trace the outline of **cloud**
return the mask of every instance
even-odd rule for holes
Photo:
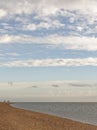
[[[12,36],[10,36],[6,34],[7,35],[1,35],[0,38],[0,44],[8,43],[12,42]]]
[[[65,99],[63,98],[70,97],[95,97],[93,96],[97,97],[97,82],[95,81],[82,81],[84,82],[80,81],[47,81],[43,82],[13,82],[13,86],[12,86],[6,82],[7,83],[0,83],[0,95],[3,99],[4,96],[4,98],[11,97],[11,100],[13,97],[17,99],[19,98],[21,99],[22,97],[22,100],[29,97],[31,99],[35,97],[46,97],[50,98],[54,97],[56,98],[58,97],[62,102],[62,98]],[[82,87],[79,88],[79,84],[81,86],[82,84]],[[30,90],[33,89],[33,91]],[[72,86],[73,83],[73,88]],[[11,91],[12,93],[9,92]],[[54,88],[53,86],[54,84]]]
[[[79,58],[75,59],[46,59],[38,60],[34,60],[30,59],[32,60],[28,60],[14,61],[10,62],[0,63],[0,67],[46,67],[50,66],[48,67],[53,66],[97,66],[97,58],[87,58],[79,59],[81,58],[77,59]]]
[[[61,87],[59,85],[55,84],[53,84],[52,87],[56,87],[54,88],[59,87]]]
[[[79,83],[75,82],[77,83],[69,83],[70,86],[75,87],[81,87],[79,88],[84,87],[93,87],[93,84],[87,83],[82,84],[84,83]]]
[[[65,25],[61,23],[59,22],[61,21],[55,20],[50,20],[47,22],[41,22],[38,24],[34,24],[34,23],[26,25],[24,25],[23,29],[26,31],[31,30],[29,31],[33,31],[41,29],[50,29],[57,28],[55,29],[60,28],[65,26]]]
[[[97,38],[95,37],[78,36],[64,36],[54,35],[42,36],[42,37],[40,36],[36,37],[38,36],[24,35],[16,35],[18,36],[12,35],[2,35],[0,38],[0,44],[16,43],[21,44],[42,44],[47,45],[45,46],[52,45],[54,47],[60,46],[61,47],[65,49],[78,50],[96,51],[97,49]]]
[[[25,0],[27,1],[23,0],[19,1],[20,0],[15,1],[17,0],[0,0],[0,8],[4,9],[7,13],[9,15],[13,15],[20,14],[18,15],[25,14],[32,14],[33,12],[39,14],[37,15],[45,16],[52,15],[56,14],[57,11],[61,9],[70,10],[81,10],[86,13],[96,13],[97,11],[96,4],[97,6],[97,1],[95,0],[86,0],[88,1],[84,0],[73,0],[75,1],[69,0],[59,0],[61,1],[53,0],[48,0],[50,1],[44,0]]]
[[[15,56],[13,57],[18,56],[19,56],[19,54],[15,52],[11,52],[7,53],[4,53],[9,56]]]
[[[37,0],[26,0],[28,1],[23,0],[19,1],[13,0],[9,0],[9,2],[6,1],[8,0],[0,0],[1,6],[2,7],[9,11],[12,11],[13,10],[12,14],[13,13],[30,13],[34,10],[33,9],[39,10],[41,12],[45,13],[46,15],[50,13],[54,14],[53,13],[59,8],[72,9],[72,10],[77,9],[85,10],[89,10],[89,9],[95,12],[97,11],[97,10],[96,6],[97,2],[96,0],[91,0],[93,1],[89,0],[88,1],[82,0],[78,0],[80,1],[74,0],[75,1],[70,0],[66,1],[68,0],[62,0],[58,1],[54,0],[48,0],[50,1],[44,0],[39,1]]]
[[[6,10],[7,14],[11,15],[20,14],[28,14],[32,13],[32,11],[33,5],[32,7],[33,3],[32,5],[33,2],[29,2],[28,0],[27,1],[23,0],[19,1],[20,0],[14,1],[16,0],[11,0],[7,1],[9,0],[3,0],[5,1],[0,0],[0,4],[1,2],[0,7]]]
[[[64,29],[64,34],[65,33],[73,35],[71,36],[75,35],[76,32],[78,36],[82,31],[81,35],[87,35],[97,33],[97,29],[95,23],[97,20],[97,10],[96,6],[97,2],[96,0],[86,0],[88,1],[82,0],[73,0],[75,1],[69,0],[59,0],[61,1],[52,0],[46,1],[48,0],[39,0],[41,1],[35,0],[20,0],[22,1],[16,0],[18,1],[14,0],[0,0],[0,18],[6,18],[6,23],[10,23],[10,21],[14,21],[11,24],[3,26],[4,29],[1,29],[2,33],[10,34],[21,32],[23,34],[25,33],[24,30],[27,31],[35,31],[41,29],[63,29],[61,32],[62,33]],[[89,24],[94,24],[94,27],[89,26]],[[21,25],[17,24],[17,22],[21,22]],[[67,26],[69,28],[66,30]],[[59,33],[58,31],[60,30],[57,30],[58,34]],[[57,31],[55,30],[56,31],[52,33],[54,33]],[[28,33],[30,32],[25,32]]]
[[[7,14],[5,10],[1,9],[0,10],[0,18],[2,18],[6,16]]]

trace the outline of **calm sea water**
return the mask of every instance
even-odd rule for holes
[[[61,103],[57,102],[52,103],[50,102],[44,102],[38,103],[40,102],[36,103],[30,103],[26,102],[28,103],[15,103],[11,105],[18,108],[21,108],[34,111],[39,112],[45,113],[58,116],[60,117],[69,118],[67,119],[72,119],[74,120],[83,122],[95,125],[97,125],[97,103],[79,103],[81,102],[77,103],[69,103],[71,102],[66,103],[60,102]]]

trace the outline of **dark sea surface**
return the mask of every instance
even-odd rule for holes
[[[61,117],[62,117],[78,121],[91,124],[96,125],[97,125],[97,103],[93,102],[83,102],[85,103],[79,102],[64,102],[66,103],[62,102],[32,102],[34,103],[30,102],[23,102],[19,103],[20,102],[16,103],[15,103],[11,105],[17,108],[21,108],[24,109],[38,112],[45,113],[58,116]]]

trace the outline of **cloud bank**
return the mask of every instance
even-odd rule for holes
[[[18,61],[14,61],[10,62],[0,63],[0,67],[40,67],[38,66],[45,67],[53,66],[51,67],[56,66],[97,66],[97,58],[82,58],[84,59],[77,58],[79,59],[75,58],[77,59],[47,59],[35,60],[37,59],[33,60],[32,59],[30,60],[26,60]]]
[[[56,46],[54,47],[61,46],[65,48],[63,49],[79,50],[95,51],[97,51],[97,38],[95,37],[88,37],[82,36],[84,37],[72,36],[65,36],[51,35],[47,36],[39,37],[24,35],[19,36],[9,35],[3,35],[5,36],[1,36],[0,39],[0,44],[16,43],[21,44],[37,44],[52,45],[53,47]]]
[[[45,15],[54,14],[58,9],[62,8],[72,10],[84,10],[82,11],[86,10],[90,11],[97,12],[97,8],[96,7],[97,1],[95,0],[73,0],[75,1],[69,0],[59,0],[61,1],[53,0],[48,0],[50,1],[44,0],[25,0],[27,1],[23,0],[19,1],[20,0],[14,1],[16,0],[0,0],[0,7],[6,11],[8,15],[9,14],[30,14],[34,11],[38,12],[39,13],[43,13]]]
[[[43,98],[45,98],[45,101],[56,101],[58,98],[58,101],[68,101],[70,97],[71,98],[76,98],[69,101],[78,101],[78,99],[76,97],[80,97],[79,98],[79,101],[81,100],[80,98],[82,98],[82,99],[83,102],[85,97],[85,101],[87,100],[88,102],[91,98],[95,97],[96,100],[97,98],[97,92],[96,94],[97,86],[97,82],[91,81],[84,81],[83,83],[80,81],[48,81],[45,82],[13,82],[13,85],[11,86],[7,83],[0,83],[0,98],[4,99],[6,98],[11,100],[20,101],[25,101],[25,99],[29,101],[35,100],[35,98],[39,99],[36,101],[44,101]],[[60,87],[53,87],[54,83],[55,84]],[[36,87],[37,86],[39,87]]]

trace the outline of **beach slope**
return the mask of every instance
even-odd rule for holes
[[[0,130],[97,130],[97,126],[95,126],[74,121],[67,119],[61,118],[54,116],[49,115],[47,114],[43,114],[36,112],[29,111],[21,109],[15,108],[11,106],[9,105],[11,104],[5,103],[0,103]]]

